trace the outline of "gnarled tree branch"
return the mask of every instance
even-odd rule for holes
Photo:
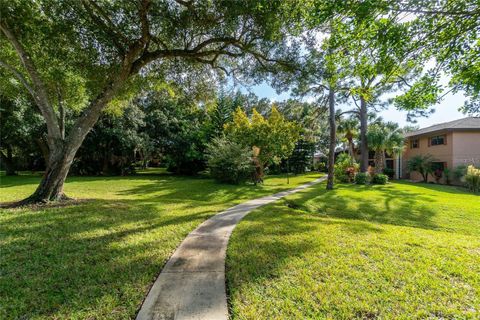
[[[28,82],[26,78],[22,75],[20,71],[15,68],[7,63],[1,60],[0,61],[0,66],[2,66],[11,72],[22,84],[32,96],[33,98],[35,95],[35,94],[34,90]]]
[[[33,86],[31,88],[33,93],[33,97],[47,123],[49,142],[51,145],[56,139],[61,140],[61,135],[59,125],[52,106],[49,101],[49,100],[46,88],[31,58],[13,33],[3,20],[0,23],[0,29],[5,35],[14,48],[22,64],[28,73]]]

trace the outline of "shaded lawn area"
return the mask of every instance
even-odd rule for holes
[[[65,188],[67,195],[78,198],[92,199],[73,206],[36,209],[0,209],[0,319],[131,319],[136,313],[155,278],[170,255],[188,233],[203,221],[214,214],[237,203],[290,188],[320,176],[315,174],[292,177],[288,186],[285,177],[268,177],[262,186],[245,185],[237,186],[218,184],[209,179],[144,174],[130,177],[73,177],[68,179]],[[27,176],[1,177],[0,202],[19,200],[33,192],[40,176]]]
[[[480,196],[467,193],[455,187],[402,183],[379,186],[340,185],[332,192],[326,192],[321,184],[259,209],[246,216],[233,233],[227,252],[227,283],[230,296],[230,307],[234,319],[463,319],[480,319]]]

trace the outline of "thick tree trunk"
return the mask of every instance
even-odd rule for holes
[[[64,126],[65,115],[61,105],[60,116],[60,122],[57,116],[55,110],[49,100],[49,94],[40,74],[37,70],[33,60],[25,50],[14,34],[4,22],[0,20],[0,30],[7,38],[14,48],[28,74],[31,81],[31,85],[20,75],[20,80],[32,96],[41,112],[47,126],[47,141],[49,152],[47,166],[44,177],[34,194],[20,203],[46,202],[65,198],[63,191],[63,185],[77,150],[84,141],[85,137],[98,120],[101,112],[105,107],[122,88],[129,77],[137,73],[148,63],[163,56],[148,55],[147,49],[150,39],[147,17],[148,1],[143,1],[141,13],[142,23],[142,37],[130,45],[128,51],[124,53],[120,68],[117,73],[111,75],[110,80],[90,103],[83,113],[76,121],[71,132],[65,137]]]
[[[326,190],[332,190],[334,186],[334,166],[335,158],[336,136],[336,132],[335,109],[335,93],[333,89],[329,89],[329,96],[328,100],[329,106],[329,117],[330,137],[328,161],[328,174]]]
[[[360,96],[360,114],[359,112],[360,120],[360,150],[361,154],[360,169],[361,172],[366,172],[368,169],[368,162],[369,154],[367,138],[368,122],[368,118],[367,120],[368,115],[367,104],[364,98]]]
[[[4,165],[6,173],[7,176],[11,176],[16,175],[15,165],[13,159],[11,148],[7,147],[7,152],[6,156],[3,152],[0,152],[1,159]]]
[[[33,203],[45,203],[53,201],[65,200],[69,198],[64,194],[63,187],[75,155],[81,143],[73,145],[64,143],[63,140],[54,145],[56,146],[50,148],[49,158],[45,172],[39,185],[34,193],[29,197],[20,202],[21,205]]]

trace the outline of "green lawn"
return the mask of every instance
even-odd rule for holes
[[[165,262],[183,238],[201,222],[216,213],[239,202],[293,187],[320,176],[316,174],[293,177],[288,186],[284,177],[267,178],[263,186],[235,186],[219,184],[209,179],[175,177],[168,175],[154,175],[145,174],[131,177],[81,177],[69,178],[65,188],[67,195],[78,198],[91,199],[74,206],[37,209],[4,209],[0,211],[0,319],[129,319],[134,317],[150,286]],[[16,177],[1,177],[0,202],[19,200],[33,192],[40,176],[25,175]]]
[[[227,283],[230,296],[231,313],[235,319],[480,319],[480,197],[454,187],[404,183],[392,183],[385,186],[371,186],[340,185],[332,192],[325,192],[322,184],[250,213],[236,228],[230,241],[227,256]]]

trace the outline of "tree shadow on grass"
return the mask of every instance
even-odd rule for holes
[[[181,210],[174,213],[161,209],[156,205],[133,200],[111,201],[97,200],[75,206],[34,211],[21,209],[2,212],[2,218],[0,226],[1,258],[0,294],[1,298],[0,319],[32,318],[120,318],[132,318],[162,266],[186,234],[212,214],[210,208],[204,207],[194,210]]]
[[[294,187],[294,185],[290,186],[283,183],[274,184],[270,182],[266,185],[255,185],[251,184],[233,185],[216,182],[210,179],[198,178],[179,178],[163,180],[161,184],[156,181],[152,181],[117,193],[122,196],[128,196],[142,194],[150,194],[149,200],[162,202],[165,199],[178,201],[189,200],[204,202],[209,202],[213,204],[235,202],[245,199],[252,199],[286,190]],[[185,184],[185,180],[188,180],[188,185]],[[221,200],[216,202],[217,197]]]
[[[430,209],[422,206],[421,201],[431,201],[430,197],[418,193],[405,191],[381,186],[375,186],[376,198],[373,204],[367,193],[371,188],[366,186],[338,185],[334,191],[325,191],[323,183],[296,194],[287,200],[282,200],[265,208],[247,215],[244,220],[249,223],[247,228],[239,228],[234,231],[234,238],[242,240],[232,241],[227,252],[227,263],[228,287],[238,289],[242,284],[239,279],[245,280],[244,276],[236,278],[236,274],[245,272],[248,276],[246,283],[256,283],[262,279],[272,279],[285,262],[296,257],[301,257],[319,249],[318,244],[308,240],[310,234],[318,224],[339,227],[346,232],[357,235],[373,233],[383,233],[384,229],[375,223],[431,229],[439,228],[431,219],[436,213]],[[235,252],[235,256],[231,257],[231,252]]]
[[[7,192],[1,189],[12,187],[14,187],[28,185],[38,185],[39,182],[41,177],[40,175],[35,176],[31,175],[27,176],[23,175],[20,175],[16,176],[0,176],[0,190],[2,190],[2,192]]]
[[[428,229],[437,229],[441,228],[431,219],[438,213],[432,209],[426,204],[439,201],[434,197],[417,192],[401,190],[390,186],[362,186],[339,184],[334,190],[328,192],[322,189],[319,190],[320,186],[315,190],[299,194],[294,202],[300,204],[299,207],[307,212],[345,219],[353,219],[384,224],[414,227]]]
[[[2,244],[0,264],[0,294],[1,298],[0,319],[33,318],[133,318],[156,276],[173,251],[189,232],[220,209],[228,207],[241,199],[253,198],[287,189],[281,183],[264,188],[260,186],[233,186],[213,183],[209,180],[170,176],[161,174],[124,177],[70,177],[67,183],[77,183],[104,180],[109,184],[120,183],[126,180],[140,180],[137,186],[117,191],[109,191],[109,195],[119,198],[112,200],[92,199],[74,206],[56,207],[23,208],[0,211],[0,240]],[[11,184],[18,186],[25,177]],[[104,185],[95,187],[101,189]]]
[[[390,226],[405,226],[429,230],[451,231],[446,224],[435,218],[437,214],[441,215],[441,190],[437,193],[424,192],[417,188],[403,188],[394,184],[383,186],[375,186],[337,185],[334,191],[324,191],[325,185],[321,184],[310,188],[262,209],[250,213],[235,230],[227,251],[227,289],[229,293],[229,307],[234,316],[247,314],[250,318],[256,311],[258,317],[309,318],[316,312],[322,313],[316,307],[314,298],[304,303],[302,293],[298,288],[317,282],[328,281],[328,268],[337,264],[350,263],[355,259],[365,259],[364,248],[370,248],[379,254],[376,258],[381,260],[371,262],[373,269],[382,264],[382,252],[390,250],[393,243],[387,241],[402,241],[402,229],[396,228],[394,232]],[[352,318],[373,318],[377,316],[375,307],[363,306],[353,303]],[[315,270],[317,263],[327,265],[325,274]],[[405,253],[400,259],[417,259],[417,255]],[[346,297],[352,297],[363,294],[352,289]],[[357,238],[361,251],[355,250]],[[381,291],[381,284],[372,283]],[[336,306],[331,306],[330,311],[335,311]],[[426,269],[417,272],[429,273]],[[359,270],[350,269],[360,275]],[[346,281],[357,281],[346,277]],[[418,232],[409,232],[410,236]],[[293,302],[296,308],[290,308]],[[430,207],[431,202],[436,204]]]
[[[243,287],[258,284],[267,288],[270,283],[275,283],[275,279],[283,276],[288,270],[287,264],[294,259],[304,259],[304,257],[317,254],[322,251],[321,245],[326,245],[326,242],[313,240],[312,235],[316,234],[317,225],[328,225],[354,235],[359,235],[373,233],[384,233],[383,229],[372,224],[362,221],[347,221],[340,219],[335,219],[315,214],[307,214],[299,210],[294,210],[287,208],[284,202],[281,201],[247,215],[242,223],[247,223],[249,227],[240,227],[235,230],[227,251],[226,269],[227,281],[228,301],[231,314],[236,314],[233,309],[231,296],[243,291]]]

